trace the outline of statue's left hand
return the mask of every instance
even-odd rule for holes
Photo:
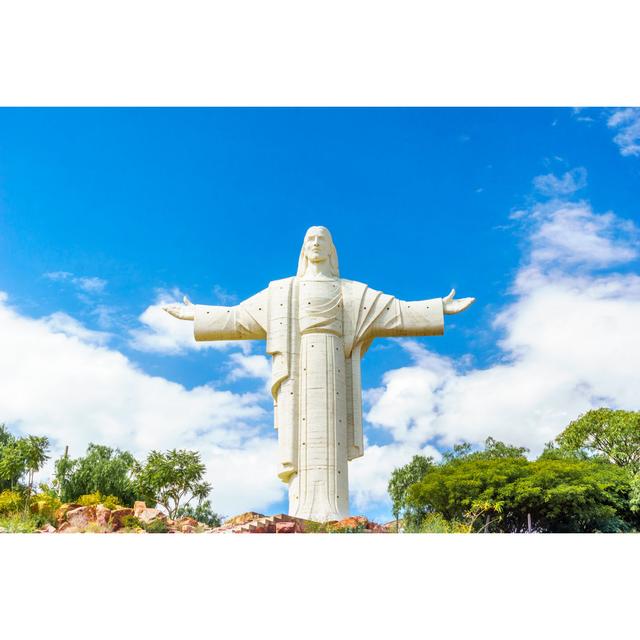
[[[442,299],[443,301],[443,308],[444,314],[450,315],[462,312],[477,300],[473,297],[462,298],[457,300],[454,299],[455,293],[455,289],[452,289],[448,295]]]

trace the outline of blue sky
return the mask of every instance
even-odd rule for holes
[[[638,370],[640,293],[637,245],[640,214],[640,111],[631,109],[499,108],[355,109],[0,109],[0,284],[6,378],[0,387],[0,417],[16,431],[51,435],[56,453],[68,443],[77,456],[91,440],[129,449],[142,456],[150,448],[188,447],[202,449],[214,487],[212,503],[227,515],[251,509],[273,513],[287,509],[273,466],[275,440],[264,376],[268,368],[262,343],[196,349],[178,321],[163,317],[158,305],[187,293],[195,303],[232,304],[264,288],[270,280],[294,274],[304,230],[315,223],[330,227],[339,252],[341,275],[407,300],[445,296],[452,287],[479,300],[467,313],[447,318],[445,337],[406,341],[378,340],[363,362],[368,453],[350,466],[353,510],[381,520],[391,516],[383,490],[391,470],[418,452],[433,454],[461,438],[478,443],[490,435],[537,450],[580,412],[601,404],[637,409]]]

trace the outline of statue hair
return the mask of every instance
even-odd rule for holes
[[[328,238],[330,242],[330,249],[329,260],[331,275],[334,277],[339,278],[339,269],[337,252],[330,232],[326,227],[320,226],[312,226],[307,230],[300,254],[297,273],[297,277],[303,277],[307,269],[308,261],[305,252],[305,242],[308,235],[311,231],[322,230]]]

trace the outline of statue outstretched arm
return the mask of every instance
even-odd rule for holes
[[[415,301],[405,301],[394,298],[387,302],[367,332],[368,337],[391,337],[444,335],[444,316],[462,312],[474,302],[475,298],[454,299],[456,290],[452,290],[446,297]]]
[[[181,320],[192,320],[194,324],[194,336],[196,341],[239,340],[266,339],[266,332],[268,300],[268,291],[266,289],[254,296],[234,306],[193,305],[186,295],[183,300],[184,305],[168,305],[162,308],[168,313]]]
[[[455,293],[455,289],[452,289],[446,297],[442,299],[443,303],[443,308],[444,314],[449,315],[459,313],[465,310],[474,303],[476,299],[473,297],[462,298],[457,300],[454,299]]]

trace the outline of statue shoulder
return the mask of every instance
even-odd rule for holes
[[[269,282],[268,289],[281,288],[285,288],[289,286],[295,278],[295,276],[291,276],[286,278],[274,280]]]
[[[346,295],[347,294],[361,295],[367,292],[379,293],[376,291],[371,289],[367,284],[357,281],[350,280],[341,278],[341,283],[343,291]]]

